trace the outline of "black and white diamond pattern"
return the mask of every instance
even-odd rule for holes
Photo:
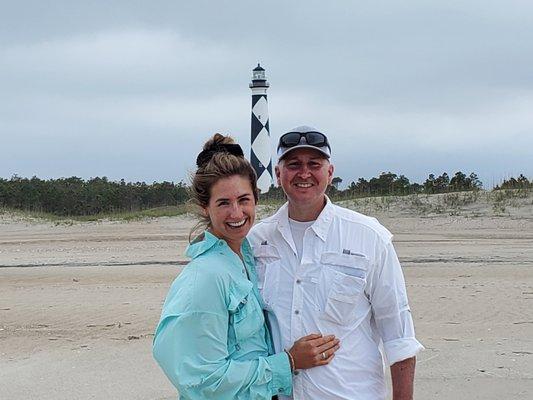
[[[269,189],[272,183],[272,173],[271,150],[268,116],[268,105],[266,95],[252,95],[252,106],[251,139],[252,143],[251,148],[251,162],[258,176],[258,187],[262,193],[266,193]]]

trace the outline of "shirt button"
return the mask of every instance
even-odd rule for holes
[[[296,281],[297,284],[300,284],[301,282],[300,278],[299,280],[298,278]]]
[[[299,314],[299,310],[295,310],[294,312],[297,316]]]
[[[278,388],[278,392],[281,393],[283,392],[283,388]]]
[[[238,351],[240,350],[240,345],[236,344],[235,348],[237,352]]]

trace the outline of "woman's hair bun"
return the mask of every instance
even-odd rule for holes
[[[203,150],[212,150],[216,148],[221,145],[228,144],[234,144],[235,140],[230,136],[225,136],[220,133],[216,133],[208,140],[207,140],[203,147]]]
[[[205,143],[203,150],[198,156],[196,162],[198,168],[205,167],[213,157],[216,153],[228,153],[238,157],[244,157],[244,154],[240,145],[236,144],[234,140],[229,136],[225,136],[217,132],[212,138]]]

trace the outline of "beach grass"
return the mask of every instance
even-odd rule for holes
[[[400,196],[396,195],[369,197],[355,197],[351,199],[332,199],[337,204],[369,215],[387,213],[427,216],[435,215],[468,216],[490,215],[499,216],[513,214],[512,210],[524,207],[529,208],[533,205],[533,190],[529,188],[521,189],[504,189],[488,191],[481,190],[435,194],[413,194]],[[7,208],[0,208],[0,217],[4,215],[27,221],[47,221],[57,225],[67,225],[79,222],[118,221],[126,222],[165,217],[172,217],[194,213],[196,208],[192,203],[174,205],[133,211],[122,211],[76,216],[61,216],[50,213],[35,211],[25,211]],[[274,214],[285,201],[281,199],[261,199],[257,211],[258,220]]]
[[[27,211],[5,208],[0,208],[0,215],[8,215],[18,219],[31,221],[32,220],[47,221],[59,225],[66,224],[66,225],[78,222],[95,222],[107,220],[108,221],[121,221],[125,222],[164,217],[173,217],[190,213],[194,210],[190,204],[181,204],[174,206],[167,206],[135,211],[123,211],[107,213],[102,213],[91,215],[67,216],[61,216],[50,213],[35,211]]]

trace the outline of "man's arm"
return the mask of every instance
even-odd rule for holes
[[[395,363],[390,368],[391,372],[393,395],[393,400],[413,400],[413,386],[415,370],[416,357],[412,357]]]
[[[391,372],[393,391],[393,400],[411,400],[413,396],[413,390],[415,366],[415,355],[424,348],[415,338],[414,326],[408,302],[405,284],[401,267],[392,243],[389,241],[378,258],[374,271],[370,276],[370,295],[373,312],[377,328],[383,342],[383,347],[386,359],[391,367]]]

